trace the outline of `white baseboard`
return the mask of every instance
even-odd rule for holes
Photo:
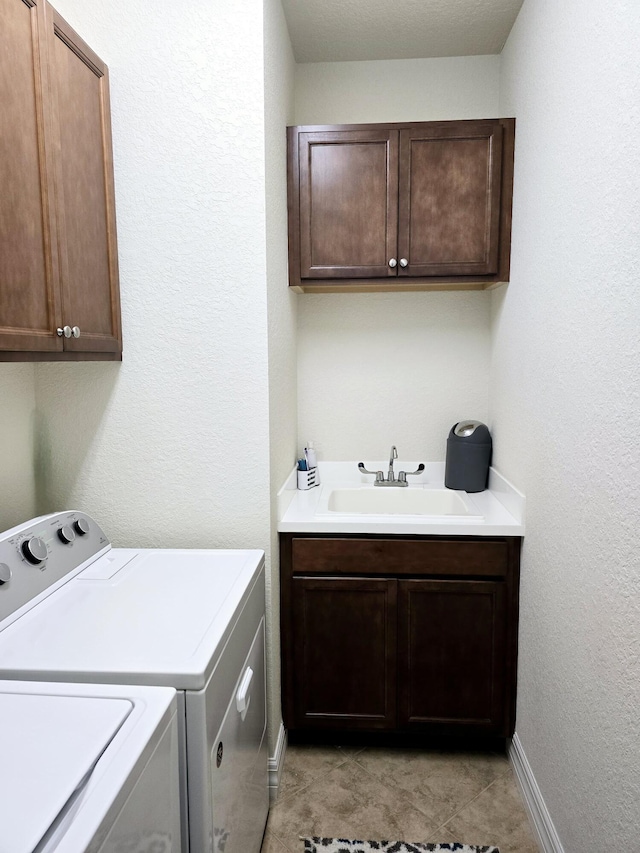
[[[543,853],[564,853],[564,849],[554,825],[536,780],[517,733],[515,732],[509,750],[509,757],[539,844]]]
[[[273,804],[277,796],[287,745],[287,735],[282,721],[281,720],[274,755],[268,758],[268,775],[270,800]]]

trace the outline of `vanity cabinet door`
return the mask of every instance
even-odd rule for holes
[[[2,54],[0,65],[0,105],[2,113],[0,143],[0,351],[22,352],[36,350],[50,352],[61,351],[63,344],[55,332],[60,320],[57,244],[54,201],[51,185],[53,175],[50,105],[47,96],[49,86],[44,0],[0,0],[0,47]]]
[[[292,609],[293,627],[291,641],[293,660],[294,721],[286,721],[292,728],[392,730],[396,725],[396,605],[397,582],[391,579],[294,577],[292,581]]]
[[[399,726],[408,728],[429,726],[447,733],[468,727],[491,734],[503,735],[508,709],[508,696],[505,688],[507,645],[506,637],[507,615],[507,599],[505,583],[497,581],[467,580],[419,580],[399,580],[398,601],[399,644]]]

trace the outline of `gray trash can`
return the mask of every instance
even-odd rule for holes
[[[480,422],[472,420],[466,420],[456,424],[451,428],[447,441],[447,446],[445,470],[445,487],[455,490],[463,490],[467,492],[479,492],[487,488],[488,473],[491,460],[492,446],[492,441],[490,433],[486,425]]]

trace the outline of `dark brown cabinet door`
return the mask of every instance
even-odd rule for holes
[[[450,122],[445,124],[436,123],[400,131],[399,214],[398,252],[401,262],[399,269],[399,277],[429,276],[486,275],[498,272],[502,150],[502,126],[496,122]]]
[[[43,0],[0,0],[2,55],[0,68],[0,350],[17,352],[34,350],[54,352],[62,349],[62,342],[55,333],[60,319],[58,271],[53,193],[49,189],[53,174],[50,122],[47,97],[48,85],[46,54],[46,37]]]
[[[293,648],[294,727],[323,729],[393,729],[396,724],[396,600],[397,581],[389,579],[351,578],[347,579],[295,577],[292,582],[293,631],[291,641]]]
[[[398,131],[381,128],[376,130],[355,130],[332,132],[303,132],[298,135],[299,225],[299,258],[293,261],[299,263],[300,278],[322,279],[361,278],[395,276],[396,270],[388,261],[396,258],[397,224],[397,193]]]
[[[434,730],[450,731],[465,727],[497,735],[508,734],[504,729],[507,710],[507,699],[505,687],[506,651],[506,603],[505,584],[501,582],[468,580],[400,580],[398,592],[399,644],[399,725],[405,727],[422,727],[429,723]]]
[[[122,352],[117,259],[108,82],[107,68],[45,0],[0,0],[0,48],[3,58],[0,69],[0,361],[98,359],[119,359]]]
[[[121,352],[121,338],[109,98],[108,69],[86,44],[51,7],[47,6],[49,52],[52,74],[54,125],[57,138],[56,202],[59,233],[62,288],[62,311],[65,325],[80,328],[80,337],[65,338],[65,349],[74,352]]]

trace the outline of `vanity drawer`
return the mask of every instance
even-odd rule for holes
[[[404,539],[400,537],[379,538],[294,536],[291,542],[291,571],[293,575],[327,574],[336,575],[413,575],[506,577],[509,561],[509,541],[505,539]]]

